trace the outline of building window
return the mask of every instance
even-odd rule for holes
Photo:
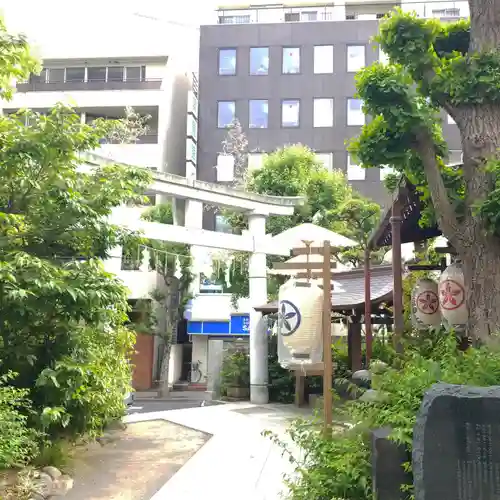
[[[65,69],[63,68],[52,68],[48,70],[48,79],[49,83],[57,83],[64,82],[65,76]]]
[[[265,47],[255,47],[250,49],[250,75],[268,75],[269,67],[269,48]]]
[[[88,67],[87,70],[87,81],[90,82],[105,82],[106,80],[106,74],[107,68],[105,67]]]
[[[300,48],[283,48],[283,59],[282,70],[283,74],[296,74],[300,72]]]
[[[218,71],[219,75],[236,75],[236,49],[219,49],[219,66]]]
[[[444,9],[433,9],[432,12],[432,17],[437,18],[451,18],[460,17],[460,9],[458,8],[446,8]]]
[[[452,125],[456,124],[455,120],[451,117],[452,116],[448,114],[447,117],[447,123]]]
[[[66,68],[66,72],[65,79],[66,82],[84,82],[85,80],[85,69],[86,68],[83,67],[79,68]]]
[[[313,102],[313,127],[333,127],[333,121],[334,117],[333,110],[333,99],[323,98],[316,98]]]
[[[384,165],[380,167],[380,180],[384,181],[383,180],[389,175],[394,174],[397,172],[393,168],[386,165]]]
[[[33,74],[31,74],[29,78],[29,82],[34,83],[46,83],[47,81],[48,71],[45,67],[44,69],[42,69],[39,75]]]
[[[289,13],[285,13],[285,22],[296,22],[300,21],[300,13],[298,12],[287,12]]]
[[[125,67],[125,77],[126,81],[143,81],[145,76],[145,67],[136,66],[138,67],[133,66],[135,67]]]
[[[251,19],[250,15],[240,15],[238,16],[219,16],[219,24],[243,24],[250,23]]]
[[[198,125],[196,118],[193,115],[189,114],[188,113],[187,120],[187,135],[197,141]]]
[[[351,155],[348,155],[347,172],[347,176],[348,180],[365,180],[365,178],[366,170],[360,166],[354,163],[352,157],[351,159]]]
[[[218,128],[226,128],[234,122],[235,118],[235,101],[218,101]]]
[[[316,159],[323,164],[323,165],[327,170],[332,171],[333,168],[332,155],[331,153],[316,153]]]
[[[301,14],[302,17],[301,18],[302,21],[317,21],[318,19],[318,12],[316,11],[303,11]]]
[[[365,45],[353,45],[347,47],[347,72],[356,72],[361,69],[365,66]]]
[[[119,66],[115,67],[108,67],[107,72],[107,80],[110,81],[118,81],[120,82],[124,80],[124,67],[122,66]]]
[[[232,227],[224,216],[216,213],[215,218],[215,231],[217,232],[230,234],[234,232]]]
[[[250,153],[248,156],[248,171],[250,172],[262,168],[264,157],[264,153]]]
[[[186,141],[186,160],[192,162],[193,166],[197,164],[197,146],[195,142],[191,138],[187,138]]]
[[[365,116],[363,112],[362,106],[363,106],[362,100],[358,99],[348,99],[347,106],[347,125],[352,126],[360,126],[365,124]]]
[[[268,100],[249,100],[249,128],[268,128]]]
[[[283,100],[282,103],[282,127],[298,127],[300,123],[300,100]]]
[[[322,46],[314,46],[314,74],[329,74],[333,73],[334,64],[333,63],[333,46],[329,45]]]
[[[194,116],[198,116],[198,99],[192,90],[188,94],[188,113],[190,113],[194,115]]]

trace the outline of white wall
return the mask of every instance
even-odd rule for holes
[[[157,286],[158,274],[154,271],[145,272],[139,271],[120,270],[116,275],[124,284],[129,290],[129,299],[150,298],[150,294],[154,291]]]
[[[192,362],[201,362],[199,368],[202,374],[202,378],[199,383],[205,383],[207,375],[208,355],[208,336],[198,335],[192,335]]]
[[[162,163],[163,148],[161,144],[104,144],[95,152],[100,155],[105,156],[115,161],[138,166],[161,169]]]
[[[72,106],[81,108],[110,107],[124,107],[128,105],[133,107],[146,106],[156,106],[163,102],[164,94],[162,90],[109,90],[89,91],[88,90],[67,92],[59,91],[42,92],[15,93],[12,100],[7,102],[1,102],[2,107],[9,109],[29,108],[36,109],[45,109],[53,107],[56,103],[61,102]]]
[[[171,385],[175,384],[176,382],[180,380],[182,369],[182,363],[183,357],[182,355],[184,346],[181,344],[176,344],[171,346],[171,351],[169,365],[168,383]]]
[[[145,78],[148,79],[162,79],[165,77],[166,71],[166,66],[163,64],[148,64],[150,65],[146,65],[145,71]]]
[[[158,134],[159,143],[163,144],[162,171],[184,176],[186,172],[186,138],[188,95],[190,88],[190,79],[184,71],[184,66],[173,55],[168,62],[162,84],[163,95],[159,111]]]

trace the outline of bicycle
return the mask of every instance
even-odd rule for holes
[[[202,378],[202,373],[200,369],[201,361],[191,362],[191,369],[188,371],[187,376],[187,381],[194,384],[199,382]]]

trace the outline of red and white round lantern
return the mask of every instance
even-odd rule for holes
[[[449,325],[454,326],[461,326],[466,324],[468,319],[468,311],[466,301],[466,296],[463,269],[461,263],[453,263],[442,273],[439,285],[439,300],[441,313]]]
[[[438,284],[433,280],[425,278],[418,280],[412,294],[413,315],[414,323],[418,326],[439,326],[441,322],[441,313],[439,305],[438,288]]]

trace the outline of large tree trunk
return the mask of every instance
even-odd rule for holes
[[[475,211],[476,205],[486,198],[495,186],[494,178],[485,168],[486,161],[495,159],[500,145],[500,106],[493,104],[472,106],[460,112],[459,127],[461,132],[464,157],[464,178],[466,185],[466,206],[465,223],[462,228],[463,237],[457,249],[463,260],[469,318],[467,333],[473,338],[485,342],[492,333],[500,332],[500,239],[491,233]]]
[[[461,255],[464,269],[464,275],[466,286],[467,305],[469,310],[469,321],[467,327],[467,335],[485,342],[492,333],[500,332],[500,241],[496,241],[496,237],[483,237]]]
[[[164,276],[165,284],[165,293],[164,306],[165,316],[164,331],[162,337],[165,344],[163,351],[163,357],[161,367],[161,371],[159,383],[159,396],[166,399],[169,393],[169,380],[168,382],[171,347],[173,340],[173,336],[176,328],[178,305],[176,298],[178,294],[179,287],[178,279],[172,276]]]
[[[163,353],[161,363],[160,375],[159,386],[159,395],[162,399],[168,397],[170,391],[168,378],[169,374],[170,359],[171,347],[171,342],[166,341],[163,348]]]
[[[463,222],[458,223],[457,217],[446,211],[446,221],[441,226],[445,235],[456,248],[463,262],[469,320],[467,327],[467,335],[485,342],[491,334],[500,331],[500,238],[493,236],[476,212],[476,206],[482,202],[494,188],[494,178],[484,167],[488,160],[497,159],[500,145],[500,105],[496,102],[486,102],[479,104],[464,104],[460,106],[452,106],[448,103],[447,111],[454,117],[461,135],[464,161],[463,172],[465,184],[465,210]],[[500,49],[500,0],[470,0],[471,26],[469,53],[478,53]],[[449,203],[436,203],[436,189],[432,200],[437,211],[453,208]],[[426,169],[431,175],[437,171],[427,165]]]

